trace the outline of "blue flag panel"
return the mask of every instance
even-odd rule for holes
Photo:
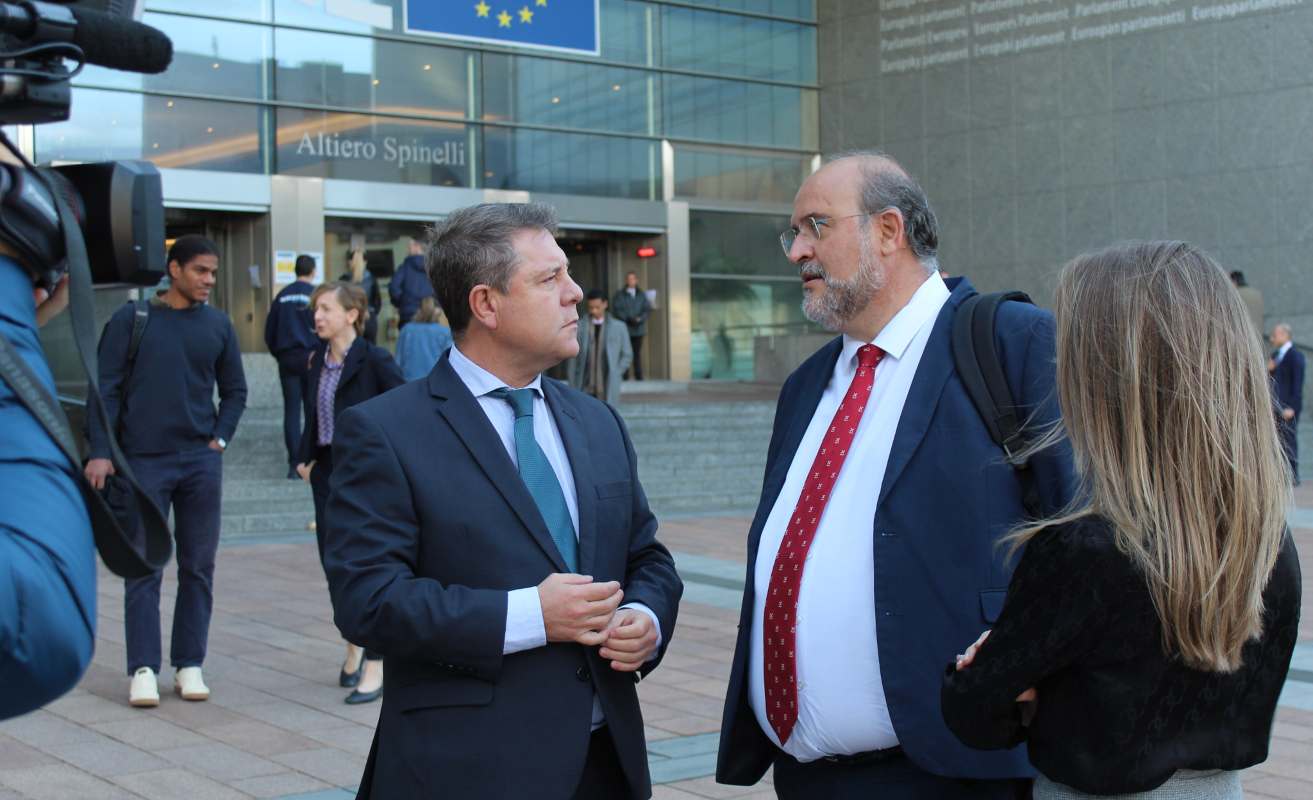
[[[404,11],[406,32],[508,45],[574,52],[595,55],[599,54],[598,0],[407,0]]]

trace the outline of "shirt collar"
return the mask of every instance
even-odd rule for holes
[[[1284,357],[1290,348],[1292,347],[1293,343],[1288,341],[1279,348],[1277,352],[1278,357]]]
[[[950,293],[938,272],[930,274],[908,302],[886,325],[870,343],[878,347],[888,356],[900,360],[918,332],[927,324],[932,324]],[[846,364],[854,361],[858,349],[868,343],[844,334],[841,362]]]
[[[454,343],[450,349],[449,362],[456,374],[475,397],[481,397],[502,388],[509,388],[506,383],[465,356]],[[543,396],[540,374],[526,388],[532,388],[537,396]]]

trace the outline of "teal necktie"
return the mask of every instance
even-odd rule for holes
[[[534,431],[533,409],[534,389],[516,389],[500,388],[487,394],[507,401],[515,411],[514,434],[519,473],[547,525],[549,532],[570,572],[578,572],[578,546],[575,529],[561,486],[551,465],[535,438]]]

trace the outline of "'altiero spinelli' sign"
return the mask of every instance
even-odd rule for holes
[[[499,44],[596,55],[600,53],[598,0],[457,0],[451,3],[440,0],[406,0],[404,11],[406,32]]]

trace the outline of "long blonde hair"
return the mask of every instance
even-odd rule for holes
[[[1231,672],[1240,666],[1242,645],[1262,634],[1263,591],[1280,549],[1290,497],[1288,469],[1280,448],[1264,359],[1242,300],[1221,267],[1204,253],[1184,242],[1152,242],[1118,246],[1076,258],[1063,268],[1055,294],[1057,329],[1057,384],[1063,421],[1083,486],[1073,507],[1058,516],[1021,527],[1008,538],[1016,548],[1047,526],[1096,515],[1110,521],[1118,546],[1143,572],[1162,628],[1164,652],[1177,653],[1190,668]]]

